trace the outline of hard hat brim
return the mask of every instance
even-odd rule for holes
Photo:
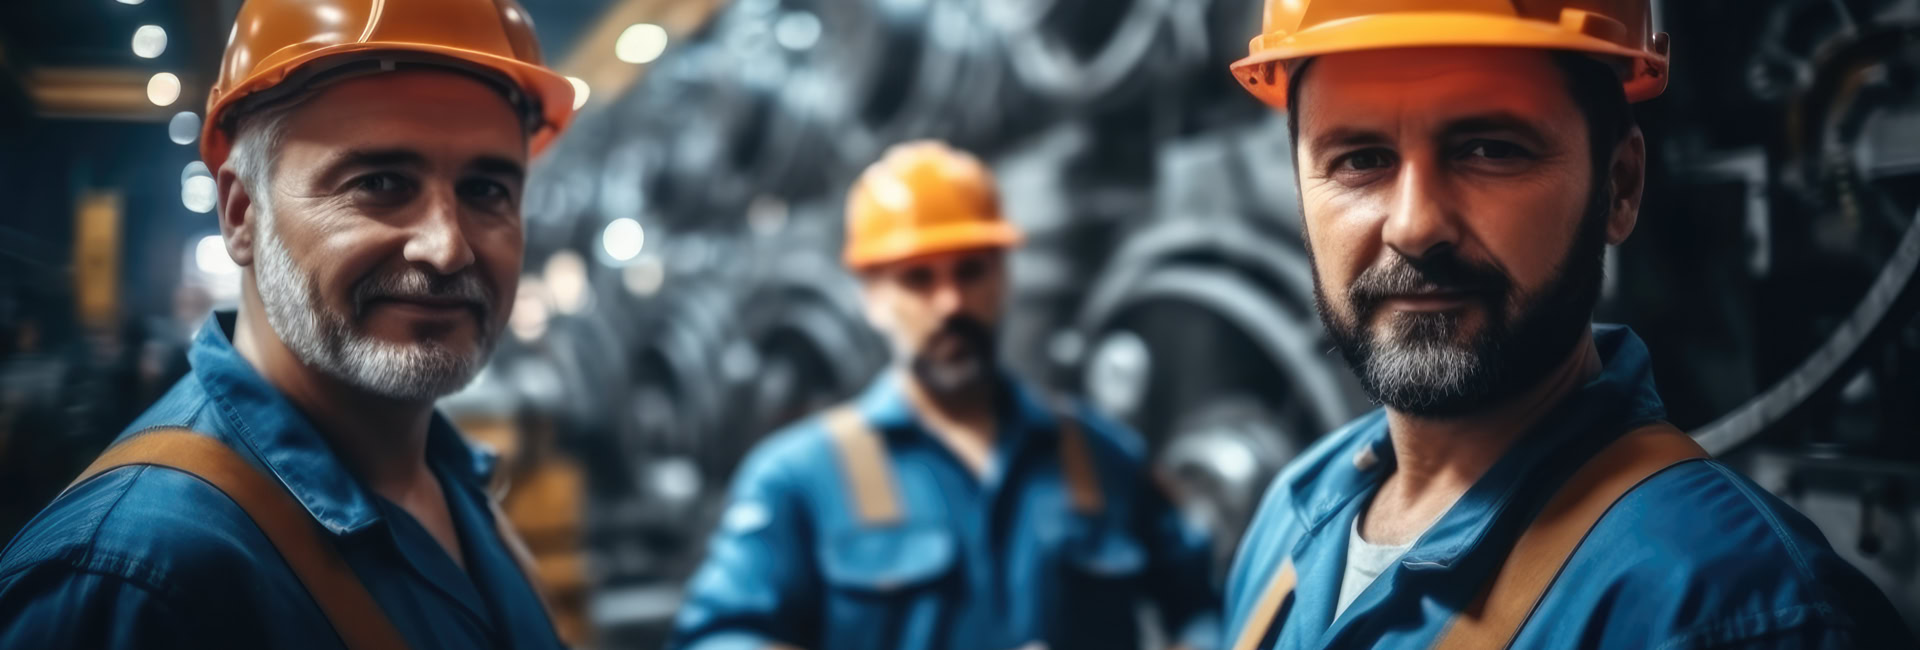
[[[227,112],[236,102],[263,90],[277,86],[305,67],[343,57],[376,57],[385,52],[430,54],[499,74],[516,84],[519,91],[537,99],[542,125],[529,136],[529,156],[538,155],[562,133],[573,118],[573,86],[565,77],[549,69],[507,57],[460,48],[416,43],[374,41],[335,44],[299,54],[283,62],[259,65],[257,72],[212,101],[202,126],[201,150],[203,161],[215,171],[224,163],[231,150],[231,134],[226,131]]]
[[[990,248],[1003,249],[1017,247],[1025,239],[1018,228],[1007,222],[982,220],[899,232],[885,238],[849,248],[845,251],[844,262],[849,268],[862,269],[924,256],[974,249]]]
[[[1232,64],[1231,68],[1236,80],[1262,101],[1277,108],[1285,108],[1287,84],[1285,66],[1264,65],[1328,54],[1357,51],[1433,47],[1504,47],[1561,50],[1621,58],[1632,62],[1631,76],[1622,82],[1629,102],[1639,102],[1663,93],[1667,83],[1668,58],[1664,53],[1626,47],[1608,40],[1569,30],[1556,23],[1492,14],[1468,12],[1396,12],[1341,20],[1318,25],[1295,34],[1267,33],[1250,41],[1251,55]]]

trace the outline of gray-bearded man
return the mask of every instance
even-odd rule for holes
[[[385,5],[325,0],[252,0],[243,8],[210,104],[201,153],[219,181],[220,227],[229,255],[246,270],[238,312],[217,312],[193,341],[190,373],[141,417],[80,481],[25,528],[0,558],[0,648],[555,648],[562,645],[484,488],[492,456],[468,447],[432,403],[470,381],[489,356],[512,304],[524,252],[520,199],[527,161],[571,118],[571,85],[541,63],[524,10],[509,0],[425,0]]]

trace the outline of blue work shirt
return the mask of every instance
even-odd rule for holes
[[[1433,643],[1463,605],[1478,594],[1513,542],[1557,488],[1601,448],[1635,427],[1665,418],[1644,344],[1624,326],[1595,326],[1593,334],[1604,365],[1600,374],[1569,396],[1517,443],[1336,619],[1334,615],[1352,523],[1395,466],[1384,410],[1365,415],[1315,444],[1275,479],[1241,548],[1228,581],[1229,635],[1245,629],[1255,603],[1287,558],[1299,575],[1292,602],[1277,616],[1264,648],[1424,648]],[[1654,475],[1622,497],[1592,528],[1514,639],[1514,648],[1907,648],[1914,643],[1886,597],[1859,572],[1836,555],[1819,530],[1805,517],[1718,461],[1702,459],[1680,463]]]
[[[98,475],[49,505],[14,538],[0,558],[0,648],[343,648],[332,626],[265,535],[239,507],[211,485],[183,472],[151,466],[130,466]],[[430,426],[426,459],[441,483],[467,566],[463,571],[414,517],[355,480],[309,421],[238,354],[229,341],[234,314],[218,312],[197,335],[188,354],[193,370],[129,427],[123,438],[154,427],[184,427],[217,438],[278,480],[313,517],[412,648],[553,648],[561,646],[536,594],[496,532],[483,487],[494,463],[492,456],[470,448],[437,412]]]
[[[865,391],[854,406],[883,439],[904,517],[899,524],[873,526],[860,521],[835,444],[818,416],[795,425],[759,444],[736,474],[728,510],[713,537],[705,564],[692,578],[677,623],[677,649],[761,648],[776,642],[817,650],[1001,650],[1041,643],[1052,650],[1138,648],[1140,606],[1151,599],[1169,636],[1202,650],[1216,645],[1218,591],[1211,586],[1209,546],[1205,532],[1184,523],[1148,476],[1141,440],[1117,424],[1075,407],[1096,471],[1105,508],[1091,516],[1074,511],[1061,466],[1057,415],[1011,378],[1005,379],[991,469],[978,477],[918,422],[897,377],[890,372]]]

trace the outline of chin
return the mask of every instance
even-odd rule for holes
[[[474,379],[487,356],[475,345],[459,351],[436,340],[401,344],[362,338],[363,344],[347,346],[342,370],[336,374],[347,382],[375,395],[401,401],[431,401],[460,390]]]

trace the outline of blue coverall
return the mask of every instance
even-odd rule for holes
[[[211,485],[181,471],[135,465],[107,472],[77,487],[36,516],[0,554],[0,648],[342,648],[336,632],[283,559],[246,513]],[[275,477],[311,513],[412,649],[555,648],[562,646],[536,594],[499,537],[483,489],[495,463],[492,455],[470,448],[440,414],[432,416],[426,459],[441,482],[467,567],[463,571],[414,517],[354,479],[305,417],[241,357],[230,343],[234,313],[217,313],[197,335],[189,352],[192,372],[131,425],[123,437],[156,427],[184,427],[215,437]]]
[[[1140,647],[1139,606],[1151,600],[1172,640],[1200,649],[1215,647],[1218,631],[1218,591],[1211,587],[1206,533],[1184,522],[1149,478],[1141,441],[1124,428],[1077,407],[1074,414],[1089,444],[1105,506],[1096,517],[1074,511],[1061,468],[1058,415],[1010,376],[1003,379],[999,426],[990,471],[980,479],[918,423],[895,375],[879,378],[854,404],[859,413],[884,440],[887,462],[897,483],[902,522],[884,526],[867,525],[858,517],[834,443],[818,416],[777,433],[757,447],[737,472],[728,507],[703,565],[690,582],[673,646],[683,649],[762,648],[773,641],[816,650],[1001,650],[1041,643],[1052,650],[1110,650]]]
[[[1665,417],[1644,344],[1625,327],[1599,325],[1593,328],[1604,370],[1549,413],[1338,617],[1334,617],[1352,524],[1395,464],[1383,410],[1362,417],[1316,443],[1274,480],[1235,561],[1228,583],[1229,639],[1245,628],[1261,593],[1289,557],[1299,576],[1292,600],[1277,616],[1262,648],[1426,648],[1479,590],[1519,534],[1560,484],[1602,447],[1630,429]],[[1672,648],[1914,648],[1913,638],[1880,590],[1834,552],[1817,528],[1799,513],[1718,461],[1701,459],[1676,464],[1642,482],[1614,504],[1587,534],[1513,640],[1513,648],[1667,649]]]

